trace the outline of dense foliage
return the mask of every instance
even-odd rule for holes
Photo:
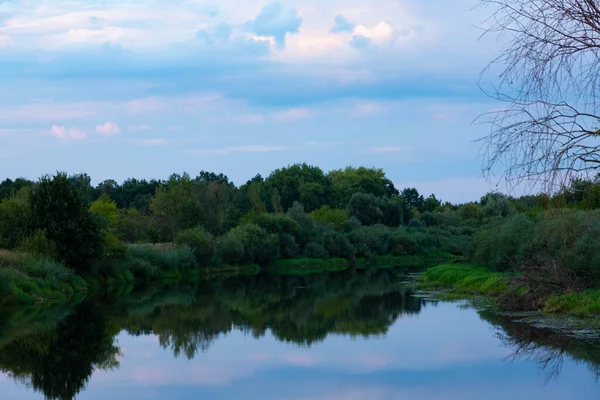
[[[265,179],[258,175],[239,188],[222,174],[202,172],[194,178],[187,174],[171,176],[165,181],[127,180],[121,184],[111,180],[92,186],[90,177],[84,174],[69,176],[62,173],[33,182],[22,179],[3,181],[0,186],[0,248],[24,252],[34,257],[60,262],[79,273],[114,279],[148,281],[164,273],[180,274],[198,267],[206,269],[252,264],[271,265],[281,259],[308,258],[343,258],[351,262],[386,255],[453,255],[468,258],[476,264],[499,271],[535,271],[539,279],[558,281],[566,290],[597,286],[600,282],[600,262],[597,250],[600,234],[600,183],[578,179],[553,196],[540,195],[515,198],[491,192],[478,201],[459,205],[443,203],[433,195],[426,198],[413,188],[397,190],[382,170],[350,167],[325,173],[318,167],[296,164],[275,171]]]

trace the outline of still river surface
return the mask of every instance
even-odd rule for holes
[[[436,302],[417,297],[406,287],[401,270],[350,271],[299,276],[264,274],[250,277],[218,278],[178,288],[151,288],[125,295],[105,294],[70,307],[16,310],[0,318],[0,399],[129,399],[281,399],[373,400],[384,399],[563,400],[600,400],[600,348],[597,343],[572,340],[454,303]]]

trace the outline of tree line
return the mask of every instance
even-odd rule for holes
[[[265,178],[258,175],[239,187],[222,174],[202,172],[193,178],[189,174],[173,175],[164,181],[128,179],[121,184],[108,180],[93,187],[89,176],[60,173],[32,182],[24,179],[6,180],[0,184],[0,247],[13,252],[0,252],[0,263],[4,284],[0,284],[0,297],[37,290],[29,284],[10,284],[29,278],[38,279],[38,290],[50,281],[56,290],[65,282],[76,288],[82,285],[71,273],[146,283],[166,274],[177,276],[191,270],[228,267],[234,265],[272,265],[283,259],[344,259],[351,262],[383,256],[430,255],[459,256],[493,269],[507,271],[525,269],[541,271],[539,266],[560,265],[561,276],[552,276],[567,288],[581,288],[600,283],[600,272],[595,263],[599,222],[600,184],[597,180],[576,179],[553,195],[539,194],[515,198],[495,192],[489,193],[478,201],[457,205],[442,202],[432,194],[426,198],[412,187],[399,191],[379,168],[350,167],[325,173],[320,168],[303,163],[275,170]],[[576,276],[578,284],[566,284],[568,276]]]

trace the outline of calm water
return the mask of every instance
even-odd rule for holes
[[[167,289],[152,289],[127,295],[105,295],[70,308],[17,310],[0,318],[0,399],[291,399],[366,400],[389,399],[529,399],[600,399],[600,347],[592,343],[573,341],[451,303],[429,302],[414,296],[402,283],[400,271],[383,270],[298,276],[267,275],[206,281],[193,286]]]

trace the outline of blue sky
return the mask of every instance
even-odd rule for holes
[[[479,73],[497,54],[499,46],[493,38],[478,41],[479,29],[491,10],[476,7],[477,0],[325,0],[262,1],[146,0],[0,0],[0,178],[36,177],[52,171],[88,172],[96,182],[109,178],[164,178],[173,172],[197,174],[201,169],[225,173],[240,185],[256,173],[267,174],[273,169],[295,162],[308,162],[328,170],[356,164],[383,168],[399,187],[409,185],[452,201],[474,200],[496,185],[480,180],[479,144],[473,141],[487,132],[488,126],[470,124],[478,115],[499,107],[478,90]]]

